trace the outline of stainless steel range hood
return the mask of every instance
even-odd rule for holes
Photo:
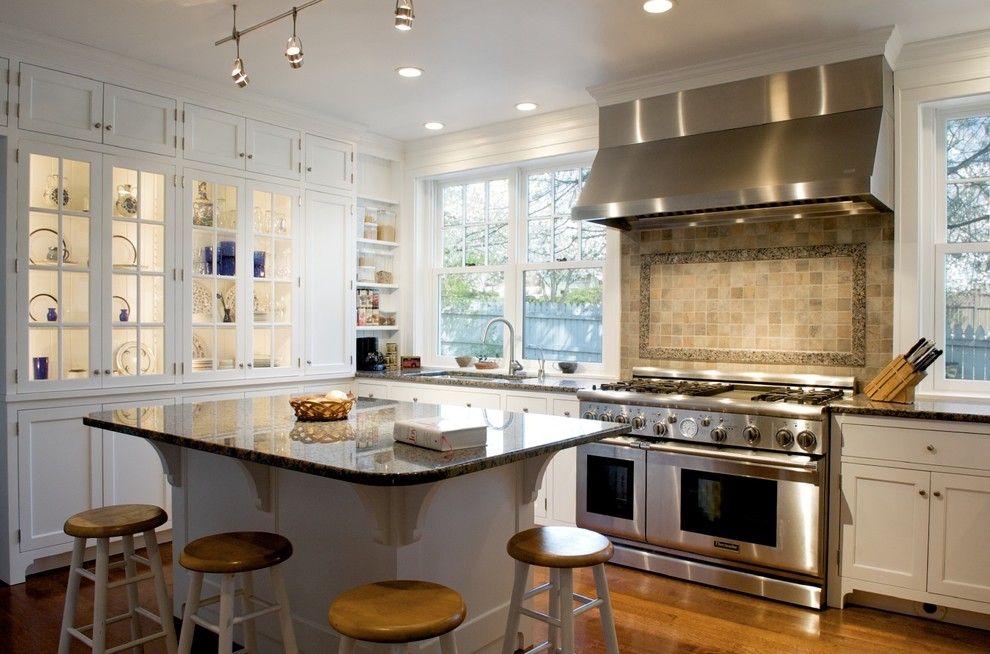
[[[600,107],[599,150],[572,217],[623,229],[638,229],[882,212],[893,210],[893,166],[892,73],[880,55]]]

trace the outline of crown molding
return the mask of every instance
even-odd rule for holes
[[[990,58],[990,30],[983,30],[922,41],[915,42],[904,45],[898,60],[897,71],[903,71],[928,66],[952,63],[975,59]]]
[[[250,90],[235,89],[198,76],[136,60],[90,46],[65,40],[0,22],[0,54],[13,60],[54,68],[66,72],[154,93],[174,95],[181,100],[188,99],[196,103],[269,122],[274,119],[300,128],[355,142],[368,135],[368,126],[330,116],[315,109],[300,108],[285,101]]]
[[[402,161],[404,153],[404,147],[403,142],[384,136],[369,132],[363,134],[356,144],[358,151],[362,153],[393,161]]]
[[[651,74],[613,83],[594,86],[587,89],[601,107],[637,99],[730,82],[783,71],[883,54],[897,55],[900,48],[900,37],[895,26],[888,26],[854,34],[847,37],[822,40],[795,46],[786,46]],[[894,46],[888,54],[888,45],[892,40]]]

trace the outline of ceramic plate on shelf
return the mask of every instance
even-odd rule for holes
[[[197,334],[192,334],[192,354],[193,362],[200,361],[204,361],[209,362],[212,366],[212,359],[206,356],[206,348],[201,338]]]
[[[114,234],[111,239],[112,243],[112,266],[115,268],[137,268],[137,249],[133,242],[125,236],[120,234]]]
[[[140,367],[140,374],[145,374],[152,368],[153,362],[151,351],[143,344],[139,345],[136,341],[127,341],[118,348],[115,354],[116,371],[121,374],[130,375],[137,375]]]
[[[43,322],[47,321],[48,310],[52,308],[58,309],[58,301],[52,294],[44,293],[38,293],[29,299],[29,320],[32,322]]]
[[[131,307],[128,301],[124,297],[117,295],[112,295],[112,319],[115,321],[120,322],[120,318],[121,310],[127,309],[126,310],[130,316]]]
[[[194,322],[211,322],[214,314],[214,300],[207,284],[199,280],[193,280],[192,289],[192,312],[194,316]]]
[[[29,263],[39,265],[54,265],[59,262],[58,233],[53,228],[42,227],[29,232]],[[64,239],[61,239],[61,262],[69,262],[70,251]]]

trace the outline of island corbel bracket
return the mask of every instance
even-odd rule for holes
[[[536,501],[538,494],[543,482],[543,478],[552,456],[552,454],[546,454],[534,457],[527,459],[523,462],[524,467],[522,481],[523,485],[522,492],[522,504],[530,504]]]
[[[238,467],[245,476],[254,492],[256,508],[266,513],[271,513],[273,505],[272,467],[244,460],[237,460]]]
[[[182,476],[182,448],[176,445],[150,440],[146,441],[151,445],[161,461],[164,473],[169,484],[174,487],[181,487],[183,479]]]
[[[375,518],[378,528],[374,536],[375,542],[385,545],[398,547],[412,544],[420,539],[420,520],[430,506],[440,482],[435,482],[400,487],[357,485],[353,488],[364,506]]]

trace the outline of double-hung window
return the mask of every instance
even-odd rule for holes
[[[937,371],[935,386],[951,390],[985,390],[990,388],[990,330],[990,98],[981,104],[938,110],[935,121],[936,147],[936,218],[934,226],[935,317],[939,342],[944,344],[945,353]]]
[[[435,362],[458,355],[498,358],[508,356],[504,330],[500,324],[485,344],[480,343],[486,323],[494,317],[506,317],[515,326],[517,342],[516,357],[521,360],[577,361],[590,371],[600,371],[604,363],[603,332],[603,307],[606,236],[604,227],[571,220],[570,214],[588,174],[587,163],[540,168],[515,168],[493,175],[467,177],[435,182],[434,263],[436,332],[432,352]]]

